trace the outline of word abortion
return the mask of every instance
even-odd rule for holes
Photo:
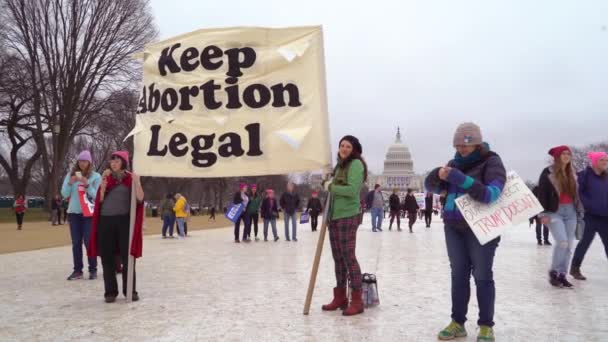
[[[255,50],[251,47],[233,48],[224,50],[214,45],[207,46],[201,51],[194,47],[189,47],[181,51],[179,58],[176,52],[181,47],[181,43],[177,43],[163,49],[157,62],[158,72],[161,77],[167,77],[175,74],[195,72],[198,68],[209,71],[219,70],[224,64],[227,68],[223,85],[212,78],[201,84],[181,86],[181,82],[167,82],[162,84],[179,84],[180,88],[168,87],[161,89],[154,83],[144,86],[142,92],[138,107],[138,114],[157,112],[160,108],[163,112],[171,112],[177,108],[181,111],[190,111],[194,109],[193,102],[197,97],[207,110],[216,110],[220,108],[233,109],[239,109],[244,105],[250,108],[256,109],[265,107],[269,105],[276,108],[285,107],[301,107],[299,87],[292,83],[279,83],[268,86],[260,83],[250,84],[243,88],[239,87],[239,77],[243,76],[243,69],[251,68],[255,64],[257,57]]]

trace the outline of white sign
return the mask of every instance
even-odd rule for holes
[[[481,244],[483,245],[499,236],[511,227],[517,225],[526,221],[544,210],[542,206],[534,195],[519,176],[513,170],[507,174],[507,181],[501,195],[498,200],[491,204],[485,204],[474,200],[468,195],[457,198],[455,202],[460,211]]]

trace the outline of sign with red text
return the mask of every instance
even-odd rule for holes
[[[507,181],[501,195],[498,200],[491,204],[485,204],[474,200],[468,195],[457,198],[455,202],[457,206],[479,241],[483,245],[501,235],[507,230],[512,227],[527,221],[532,217],[545,210],[535,196],[519,176],[513,170],[507,174]]]
[[[134,135],[134,168],[139,175],[166,177],[224,177],[265,175],[324,169],[331,163],[322,28],[318,26],[307,27],[275,28],[243,27],[199,30],[148,45],[140,55],[143,60],[143,83],[139,99],[135,127],[130,135]]]

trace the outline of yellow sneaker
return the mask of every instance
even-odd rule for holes
[[[438,339],[441,340],[451,340],[462,337],[466,337],[467,333],[464,327],[456,322],[452,321],[449,325],[438,334]]]

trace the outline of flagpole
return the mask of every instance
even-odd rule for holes
[[[128,258],[127,273],[127,291],[126,296],[127,302],[132,302],[133,290],[134,267],[135,261],[135,257],[131,254],[131,250],[133,241],[134,229],[136,214],[136,209],[137,205],[136,200],[136,188],[135,179],[133,178],[134,170],[135,166],[133,164],[133,169],[131,187],[130,217],[129,230]]]

